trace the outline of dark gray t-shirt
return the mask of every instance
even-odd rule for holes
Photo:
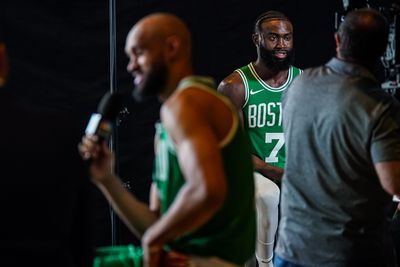
[[[400,160],[400,105],[394,98],[382,90],[371,74],[362,66],[346,63],[335,58],[323,66],[307,70],[292,83],[283,98],[283,122],[286,145],[286,163],[281,196],[281,215],[276,253],[283,258],[295,263],[311,266],[360,266],[353,263],[364,261],[371,264],[382,261],[383,245],[382,238],[387,206],[392,198],[383,190],[374,168],[374,163],[392,160]]]

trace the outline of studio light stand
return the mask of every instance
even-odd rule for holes
[[[383,81],[381,84],[382,89],[391,95],[395,96],[400,88],[400,65],[397,59],[397,30],[398,16],[400,13],[400,0],[395,0],[391,5],[387,7],[381,6],[372,6],[368,0],[342,0],[343,4],[343,12],[335,12],[335,30],[338,30],[340,24],[344,19],[345,15],[351,10],[365,7],[375,8],[385,15],[389,24],[389,30],[388,43],[387,48],[384,54],[381,58],[381,62],[383,69],[384,76]]]
[[[400,90],[400,64],[398,64],[396,50],[397,52],[397,41],[396,43],[397,35],[397,28],[398,14],[400,14],[400,3],[394,3],[391,7],[387,8],[380,8],[381,12],[385,14],[388,19],[389,25],[389,30],[388,45],[384,55],[381,59],[384,68],[385,76],[385,80],[382,84],[382,88],[390,94],[395,96],[399,88]]]

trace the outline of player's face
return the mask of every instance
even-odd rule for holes
[[[135,87],[133,91],[133,95],[137,100],[141,100],[146,97],[156,95],[160,93],[164,89],[167,76],[167,67],[163,60],[163,50],[159,42],[152,42],[142,33],[134,30],[128,34],[125,48],[127,56],[129,57],[129,62],[127,66],[127,70],[134,78],[134,83]]]
[[[265,21],[261,24],[261,28],[258,39],[258,47],[260,60],[268,67],[272,67],[276,69],[283,69],[288,68],[289,64],[291,63],[293,47],[293,30],[292,25],[289,21],[285,20],[269,20]]]

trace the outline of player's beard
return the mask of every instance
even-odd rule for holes
[[[259,52],[261,60],[261,61],[267,68],[272,70],[273,72],[277,72],[279,71],[288,69],[291,64],[292,64],[293,54],[293,50],[291,49],[283,49],[287,54],[286,58],[280,59],[274,56],[274,52],[280,50],[271,50],[267,49],[261,45],[260,47],[259,45]]]
[[[167,76],[167,68],[165,64],[161,63],[154,66],[149,72],[144,79],[143,83],[137,87],[133,90],[132,94],[135,100],[139,101],[143,101],[151,97],[155,96],[162,91],[166,84]]]

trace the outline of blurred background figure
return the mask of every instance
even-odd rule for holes
[[[0,32],[0,87],[4,87],[7,79],[8,73],[8,67],[9,69],[8,62],[8,58],[4,41],[2,41],[1,30]]]

